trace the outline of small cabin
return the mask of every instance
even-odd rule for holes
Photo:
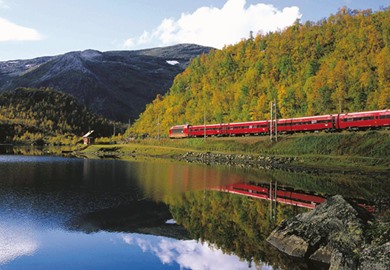
[[[83,142],[85,145],[89,145],[94,143],[94,139],[96,139],[90,135],[95,131],[93,130],[92,130],[90,131],[83,136]]]

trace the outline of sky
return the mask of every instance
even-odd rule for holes
[[[227,45],[235,44],[244,38],[248,38],[251,31],[255,34],[281,30],[293,23],[298,19],[303,23],[307,21],[317,21],[336,13],[341,7],[345,6],[351,9],[370,9],[374,11],[390,6],[390,0],[229,0],[198,0],[194,1],[180,0],[68,0],[64,1],[42,0],[0,0],[0,61],[14,60],[56,55],[74,51],[82,51],[88,49],[93,49],[101,51],[124,50],[134,50],[172,45],[182,43],[193,43],[220,49]]]

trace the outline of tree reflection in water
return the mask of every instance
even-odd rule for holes
[[[275,220],[272,216],[269,205],[269,202],[248,197],[214,191],[198,191],[196,192],[188,192],[181,196],[170,197],[168,201],[172,215],[178,224],[182,225],[188,230],[191,237],[218,247],[228,254],[234,254],[247,261],[257,265],[261,265],[265,262],[273,266],[274,269],[305,269],[309,266],[304,262],[298,262],[282,254],[266,242],[267,237],[276,225],[284,219],[289,218],[301,212],[307,211],[307,209],[294,207],[294,206],[277,204]]]

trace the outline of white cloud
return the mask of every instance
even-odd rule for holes
[[[40,40],[43,38],[41,34],[39,34],[39,32],[34,29],[17,25],[5,19],[1,18],[0,19],[0,42],[7,41],[26,41],[30,40],[32,41],[36,40]]]
[[[222,270],[251,269],[248,264],[248,262],[240,260],[237,256],[225,254],[219,249],[204,243],[200,243],[194,240],[179,240],[163,237],[149,237],[145,239],[143,235],[133,234],[121,236],[124,242],[130,245],[136,245],[144,252],[150,252],[157,256],[163,264],[168,264],[177,263],[180,267],[180,269],[186,269],[203,270],[207,269]],[[259,269],[259,266],[253,265],[253,269]],[[268,265],[264,265],[261,269],[267,269]]]
[[[14,226],[10,226],[9,224],[0,224],[0,266],[16,259],[21,256],[31,255],[37,250],[38,246],[37,242],[29,235],[26,228],[18,228]]]
[[[192,43],[219,48],[221,48],[225,45],[234,44],[238,42],[243,38],[249,37],[249,31],[256,33],[261,32],[265,33],[272,31],[281,30],[290,25],[302,16],[299,11],[299,7],[286,7],[282,10],[278,10],[275,6],[260,3],[246,6],[246,0],[228,0],[222,8],[208,7],[204,7],[198,8],[194,13],[182,13],[180,19],[167,18],[162,21],[160,25],[150,32],[146,31],[138,38],[129,38],[123,45],[124,48],[128,48],[137,47],[154,44],[170,45],[180,43]]]
[[[6,1],[0,0],[0,9],[7,9],[10,7],[4,2]]]

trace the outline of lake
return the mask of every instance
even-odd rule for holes
[[[216,167],[154,159],[124,161],[2,154],[0,158],[0,269],[201,269],[309,269],[312,262],[296,261],[281,254],[265,241],[269,233],[281,220],[311,209],[315,202],[304,203],[291,197],[287,203],[268,199],[272,191],[293,191],[297,194],[310,194],[320,199],[336,193],[352,198],[357,198],[367,205],[387,195],[389,181],[381,177],[352,176],[312,175],[279,171],[263,171],[220,166]]]

